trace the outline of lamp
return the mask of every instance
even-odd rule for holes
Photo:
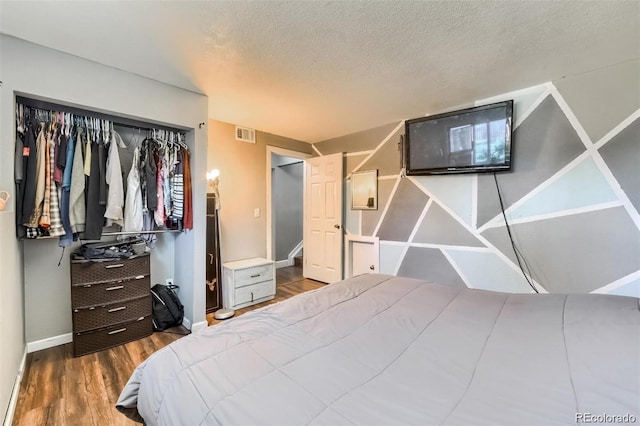
[[[211,169],[206,173],[206,177],[208,184],[208,192],[215,194],[215,209],[219,211],[221,207],[220,200],[219,188],[218,188],[220,172],[219,169]]]

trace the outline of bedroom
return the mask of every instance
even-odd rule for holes
[[[345,202],[344,230],[353,235],[380,237],[380,272],[479,288],[489,281],[488,290],[525,291],[528,285],[514,266],[507,241],[503,241],[492,176],[399,177],[397,145],[402,120],[509,98],[516,100],[514,171],[499,176],[515,234],[539,284],[551,293],[611,293],[638,297],[640,278],[638,259],[638,124],[638,2],[615,3],[511,5],[503,10],[495,3],[448,5],[444,3],[351,4],[321,3],[307,5],[203,2],[182,8],[172,2],[150,9],[159,22],[180,22],[176,34],[163,32],[148,18],[148,7],[138,3],[53,6],[38,2],[1,2],[2,153],[14,150],[13,92],[192,129],[193,166],[200,179],[195,183],[194,226],[203,226],[206,170],[220,169],[222,244],[223,261],[267,256],[266,145],[319,155],[345,152],[345,171],[378,169],[378,210],[354,211]],[[11,203],[0,215],[2,235],[0,303],[2,351],[0,405],[5,413],[28,347],[37,342],[59,344],[70,334],[68,275],[48,282],[48,269],[32,265],[33,256],[57,271],[60,250],[52,241],[17,242]],[[170,260],[152,269],[153,281],[203,282],[204,237],[197,231],[178,235],[157,257]],[[204,326],[203,288],[195,287],[181,294],[191,324]],[[255,146],[234,141],[233,124],[259,129]],[[13,160],[3,156],[0,172],[0,190],[13,191]],[[558,139],[545,138],[540,145],[517,143],[548,132]],[[494,48],[476,51],[467,44],[472,40],[479,46],[492,40]],[[476,18],[481,21],[481,33],[464,27]],[[200,32],[196,44],[190,44],[192,28]],[[439,268],[423,268],[424,259]],[[53,22],[71,21],[54,29]],[[74,26],[85,35],[78,40]],[[416,51],[429,53],[417,59]],[[263,215],[254,219],[256,207]]]

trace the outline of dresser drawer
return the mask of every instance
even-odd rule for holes
[[[73,328],[74,332],[79,332],[97,329],[110,325],[117,324],[133,320],[142,317],[150,316],[152,312],[151,296],[147,296],[118,303],[92,307],[73,309]]]
[[[74,309],[89,307],[117,302],[150,295],[150,280],[149,276],[141,276],[143,277],[109,282],[105,282],[94,284],[72,285],[71,289],[72,307]]]
[[[149,275],[150,267],[150,256],[144,255],[134,258],[100,262],[82,261],[71,263],[71,281],[72,285],[79,284],[88,284],[128,279],[143,275]]]
[[[102,350],[151,335],[153,331],[152,328],[151,315],[126,323],[104,328],[96,331],[84,332],[75,332],[73,340],[74,355],[78,356]]]
[[[236,288],[245,286],[273,279],[273,263],[268,263],[270,264],[261,265],[235,271],[235,286]]]
[[[270,299],[275,297],[275,282],[272,280],[248,286],[237,288],[234,295],[234,303],[236,307],[240,307],[240,305],[248,305]]]

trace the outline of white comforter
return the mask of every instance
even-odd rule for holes
[[[640,312],[637,298],[601,295],[524,295],[455,288],[404,278],[379,275],[362,275],[249,313],[181,339],[153,355],[136,369],[116,404],[122,410],[135,407],[148,425],[237,424],[241,425],[446,424],[457,425],[480,424],[576,424],[577,413],[635,416],[640,423]]]

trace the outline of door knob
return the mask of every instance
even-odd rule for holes
[[[371,271],[375,270],[375,266],[373,265],[371,265],[370,268],[370,270],[373,270]]]
[[[335,223],[334,228],[339,229],[340,229],[340,225],[336,224]]]

